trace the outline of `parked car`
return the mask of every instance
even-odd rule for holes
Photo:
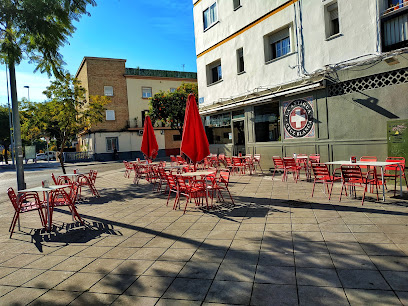
[[[49,160],[54,160],[56,159],[56,155],[55,152],[51,151],[44,153],[37,153],[36,156],[36,160],[47,160],[47,153],[49,157]]]

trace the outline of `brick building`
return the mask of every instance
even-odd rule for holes
[[[119,153],[119,159],[133,159],[142,155],[140,151],[145,113],[149,108],[149,100],[156,93],[160,91],[173,91],[183,83],[197,83],[196,72],[185,72],[130,68],[125,67],[126,59],[119,59],[88,57],[84,58],[76,74],[77,79],[81,81],[82,86],[87,90],[86,96],[88,100],[90,95],[103,95],[111,97],[111,102],[106,107],[106,116],[104,121],[95,125],[86,133],[79,136],[78,141],[79,150],[91,152],[96,160],[108,160],[113,158],[113,152],[115,148]],[[159,156],[178,154],[180,145],[178,132],[167,127],[155,127],[155,133],[159,147]]]

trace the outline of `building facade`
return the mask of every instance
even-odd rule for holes
[[[89,152],[98,160],[109,160],[114,158],[114,152],[118,151],[118,158],[131,160],[143,156],[140,151],[143,132],[143,126],[146,113],[149,109],[149,100],[156,93],[163,91],[174,91],[183,83],[196,83],[196,72],[185,72],[130,68],[125,68],[126,60],[122,59],[98,58],[85,56],[76,74],[76,78],[81,81],[81,85],[86,89],[86,97],[88,101],[90,95],[110,96],[111,101],[106,107],[106,115],[104,121],[95,125],[86,133],[80,135],[78,141],[79,150]],[[159,148],[159,157],[174,154],[178,154],[180,145],[179,132],[166,126],[156,125],[154,129]]]
[[[320,153],[322,161],[347,159],[352,155],[361,156],[374,155],[383,160],[388,156],[392,140],[387,137],[388,128],[394,124],[408,127],[408,2],[400,0],[367,0],[359,1],[337,0],[281,0],[275,1],[253,0],[193,0],[200,112],[204,119],[211,152],[231,154],[244,153],[261,153],[263,167],[272,166],[272,155],[290,156],[294,153]]]

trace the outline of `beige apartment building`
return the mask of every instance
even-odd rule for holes
[[[142,156],[140,150],[143,132],[143,126],[145,115],[149,108],[149,100],[156,93],[160,91],[173,91],[183,83],[197,83],[196,73],[190,72],[171,71],[133,68],[125,68],[126,59],[119,59],[88,57],[84,57],[76,74],[76,78],[81,81],[82,86],[87,90],[86,96],[88,100],[90,95],[102,95],[111,97],[111,102],[106,107],[106,115],[104,121],[94,126],[87,132],[79,135],[78,146],[80,151],[87,151],[97,160],[112,160],[114,149],[118,151],[120,159],[131,160]],[[159,158],[173,154],[178,154],[180,145],[179,132],[166,126],[154,125],[155,133],[159,148]]]

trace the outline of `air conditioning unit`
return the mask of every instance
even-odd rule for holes
[[[138,133],[139,136],[143,136],[143,132],[145,132],[143,130],[139,130]]]

